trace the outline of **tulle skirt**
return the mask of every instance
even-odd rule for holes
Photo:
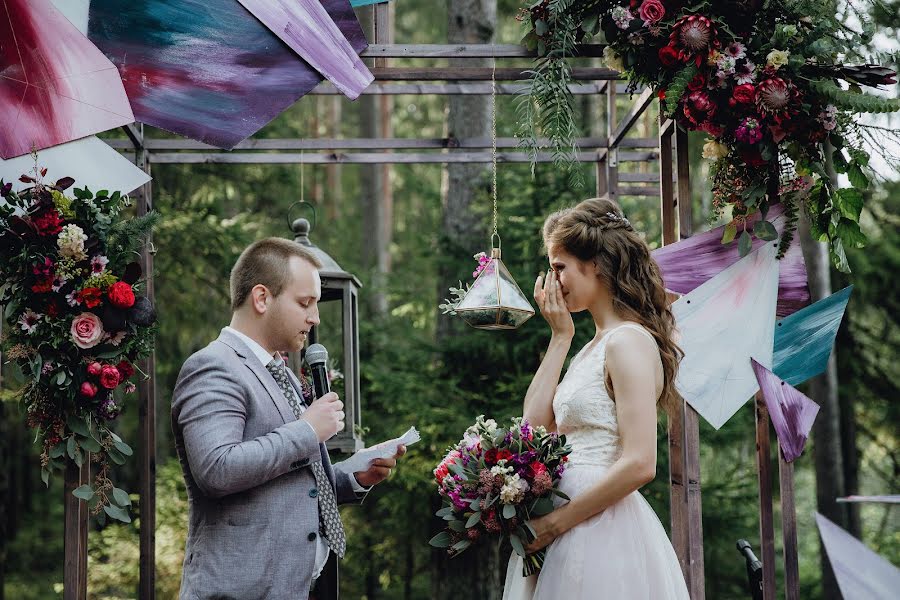
[[[600,514],[576,526],[558,538],[549,546],[544,566],[540,573],[527,578],[522,576],[522,559],[514,552],[510,558],[503,598],[510,600],[688,600],[689,595],[675,552],[657,515],[639,492],[634,492]],[[572,499],[584,492],[603,476],[605,468],[600,466],[578,466],[572,465],[564,474],[559,488]]]

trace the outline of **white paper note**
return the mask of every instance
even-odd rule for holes
[[[403,445],[408,446],[421,440],[420,435],[415,427],[409,427],[411,428],[400,437],[379,443],[379,444],[361,450],[357,452],[347,460],[341,463],[344,472],[353,473],[367,470],[371,462],[377,459],[385,459],[393,457],[396,454],[398,446]]]

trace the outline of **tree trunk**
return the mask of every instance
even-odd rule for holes
[[[442,236],[439,254],[449,259],[441,261],[439,301],[447,296],[447,287],[459,281],[459,258],[484,250],[489,242],[486,218],[487,206],[479,207],[477,201],[483,199],[489,206],[490,166],[478,164],[451,164],[446,168],[442,190]],[[488,542],[474,546],[456,558],[449,559],[445,550],[434,549],[432,564],[432,600],[495,600],[501,597],[505,568],[501,567],[501,552],[496,543]],[[496,0],[451,0],[448,5],[448,42],[452,44],[482,44],[491,42],[496,24]],[[491,101],[490,96],[451,96],[449,100],[448,137],[482,137],[490,135]],[[442,316],[438,321],[436,339],[440,348],[465,326],[458,318]],[[466,60],[465,66],[491,66],[491,59],[478,61]],[[440,502],[436,495],[431,498],[434,509],[440,508]],[[465,581],[466,585],[448,585],[447,581]],[[457,60],[451,62],[451,68],[463,65]],[[435,530],[444,522],[435,519]]]

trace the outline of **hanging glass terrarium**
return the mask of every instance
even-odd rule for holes
[[[497,227],[497,160],[496,137],[496,85],[492,71],[492,156],[493,178],[492,192],[493,200],[493,232],[491,238],[491,260],[482,266],[473,284],[454,308],[454,312],[475,328],[492,330],[518,328],[534,315],[534,310],[501,259],[501,245]]]

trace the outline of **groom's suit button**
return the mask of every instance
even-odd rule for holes
[[[308,534],[308,539],[309,541],[313,541],[316,539],[317,535],[315,532],[312,532]]]
[[[309,496],[312,498],[316,498],[318,495],[318,491],[316,488],[312,488],[309,492]]]

